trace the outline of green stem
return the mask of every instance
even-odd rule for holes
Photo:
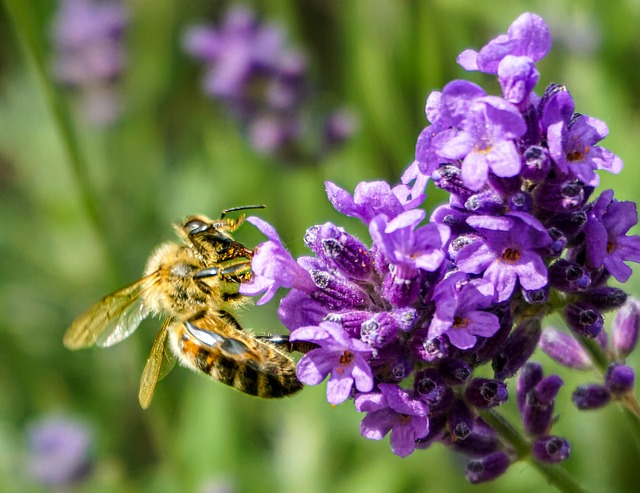
[[[530,445],[527,439],[520,434],[501,414],[494,410],[480,411],[480,416],[500,435],[504,442],[510,445],[515,451],[519,460],[527,460],[540,474],[546,478],[548,482],[564,493],[587,493],[587,490],[577,483],[573,477],[564,469],[558,465],[545,464],[538,461],[530,455]]]
[[[115,272],[116,265],[108,247],[111,243],[104,227],[104,219],[101,214],[93,190],[86,165],[82,157],[79,144],[73,129],[66,105],[61,100],[47,71],[47,64],[43,47],[34,18],[33,8],[31,2],[20,0],[4,0],[4,5],[17,36],[27,56],[32,62],[47,106],[51,114],[55,128],[60,138],[74,177],[77,183],[83,206],[89,217],[91,223],[106,249],[106,257],[110,263],[111,272]]]

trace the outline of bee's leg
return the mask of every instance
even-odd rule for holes
[[[195,280],[210,277],[220,277],[223,281],[237,283],[241,283],[249,280],[251,273],[251,263],[248,261],[242,261],[231,265],[212,267],[201,270],[194,275]]]
[[[258,339],[269,343],[279,349],[288,352],[295,352],[306,353],[319,347],[317,344],[305,341],[290,341],[288,335],[274,335],[268,336],[254,336]]]

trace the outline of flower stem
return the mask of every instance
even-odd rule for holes
[[[60,138],[70,166],[77,183],[83,206],[94,228],[106,250],[106,257],[112,268],[112,272],[116,272],[114,258],[110,253],[110,241],[104,227],[104,219],[101,214],[93,191],[86,164],[83,159],[79,144],[72,126],[66,105],[61,100],[56,91],[52,81],[48,74],[44,51],[38,32],[31,3],[20,0],[4,0],[4,4],[10,20],[27,56],[33,63],[45,102],[52,116],[55,128]]]
[[[526,460],[543,476],[560,491],[564,493],[587,493],[587,490],[577,483],[573,477],[564,469],[557,465],[544,464],[536,460],[529,454],[530,448],[528,440],[520,434],[504,416],[494,410],[486,410],[479,413],[482,418],[500,435],[504,442],[511,446],[515,451],[519,460]]]

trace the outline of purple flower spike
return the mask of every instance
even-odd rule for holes
[[[298,289],[304,292],[313,292],[316,287],[308,272],[297,263],[283,245],[274,227],[261,219],[253,216],[247,218],[247,222],[252,224],[268,237],[269,241],[263,243],[258,246],[252,260],[252,268],[254,276],[250,282],[242,283],[239,289],[240,293],[252,296],[265,292],[257,303],[259,305],[267,303],[274,295],[277,290],[281,287]]]
[[[506,35],[500,35],[486,45],[478,52],[467,50],[460,54],[457,61],[464,68],[469,71],[478,70],[490,74],[498,73],[500,62],[508,55],[529,57],[534,63],[546,56],[551,46],[551,36],[547,25],[543,19],[534,14],[524,13],[511,24]]]
[[[547,284],[547,270],[540,255],[536,250],[551,244],[551,238],[542,224],[531,216],[524,213],[513,212],[501,217],[495,216],[472,216],[467,219],[467,223],[478,230],[484,237],[484,241],[476,241],[465,247],[459,252],[456,261],[459,268],[465,272],[473,274],[484,273],[483,278],[493,283],[496,289],[498,302],[504,301],[510,297],[518,280],[524,289],[531,290],[542,288]]]
[[[570,455],[570,444],[565,438],[554,436],[547,436],[537,439],[532,445],[532,454],[539,461],[547,463],[557,463],[566,460]]]
[[[559,363],[570,368],[585,370],[592,368],[593,364],[589,356],[580,343],[575,338],[570,335],[550,327],[543,331],[539,344],[540,348],[550,357]]]
[[[371,352],[370,348],[360,340],[352,339],[342,327],[332,322],[323,322],[318,326],[303,327],[293,331],[290,336],[291,341],[301,340],[316,343],[322,347],[310,351],[302,357],[297,366],[297,375],[300,381],[308,385],[317,385],[325,379],[327,375],[331,374],[327,387],[327,399],[330,404],[336,405],[345,401],[351,394],[354,383],[357,390],[361,392],[369,392],[373,387],[373,376],[364,356]]]
[[[414,451],[416,439],[425,438],[429,433],[429,427],[428,406],[419,400],[414,399],[405,391],[394,384],[380,384],[378,387],[380,391],[366,394],[358,394],[355,398],[355,406],[358,411],[367,413],[361,424],[361,434],[369,439],[380,440],[391,431],[390,443],[393,453],[401,457],[406,457]]]
[[[460,349],[470,349],[476,344],[477,336],[488,337],[492,336],[498,331],[500,324],[498,317],[494,314],[479,309],[487,308],[492,304],[494,292],[493,285],[487,282],[470,282],[465,274],[460,272],[452,275],[436,287],[433,298],[436,304],[436,310],[429,327],[428,338],[433,339],[441,335],[446,334],[452,344]]]
[[[613,342],[613,346],[618,357],[623,360],[630,355],[637,345],[640,328],[640,303],[636,298],[631,298],[620,310],[617,315],[612,330]]]

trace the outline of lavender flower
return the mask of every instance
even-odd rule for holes
[[[477,336],[490,337],[496,333],[500,325],[498,317],[494,314],[477,309],[487,308],[492,304],[494,290],[492,284],[486,282],[472,283],[464,273],[455,273],[439,284],[434,290],[433,297],[435,304],[435,312],[429,327],[428,336],[431,340],[446,333],[451,344],[460,349],[470,349],[477,343]]]
[[[492,282],[496,289],[498,302],[504,301],[510,297],[518,280],[524,289],[531,290],[542,288],[547,284],[547,271],[541,256],[536,250],[549,245],[551,240],[544,226],[528,214],[517,212],[513,212],[501,217],[489,216],[472,216],[467,219],[467,223],[484,235],[484,240],[474,242],[462,249],[457,256],[456,263],[461,270],[473,274],[484,273],[483,278]]]
[[[411,454],[415,447],[416,440],[427,436],[429,432],[428,406],[419,400],[411,398],[409,394],[396,385],[388,384],[381,384],[377,386],[380,392],[365,394],[358,394],[355,398],[355,406],[358,411],[367,413],[361,424],[361,434],[369,439],[380,440],[391,431],[390,441],[393,452],[401,457],[405,457]]]
[[[351,394],[353,385],[359,392],[370,392],[373,387],[373,380],[372,373],[365,359],[366,354],[371,352],[371,348],[359,340],[350,338],[346,332],[340,325],[330,322],[323,322],[317,327],[304,327],[291,332],[290,341],[303,340],[316,343],[321,347],[313,350],[303,356],[298,364],[297,373],[299,380],[308,385],[317,385],[325,379],[330,372],[331,377],[327,385],[327,399],[329,403],[336,405],[345,401]]]
[[[621,288],[607,286],[611,276],[622,283],[630,277],[628,262],[640,261],[640,238],[627,233],[638,220],[634,203],[616,201],[609,190],[592,199],[599,170],[619,173],[622,163],[613,153],[597,145],[608,131],[601,121],[578,113],[566,87],[552,83],[540,96],[534,92],[539,76],[536,64],[550,49],[550,32],[542,18],[527,13],[516,19],[506,35],[497,37],[478,52],[468,50],[457,59],[465,68],[497,75],[503,97],[489,95],[472,82],[457,80],[428,96],[426,107],[428,125],[417,139],[414,159],[396,186],[383,181],[361,182],[352,193],[331,182],[325,183],[329,201],[339,213],[362,220],[371,238],[360,240],[332,222],[309,227],[304,239],[312,254],[296,260],[286,251],[273,228],[257,218],[250,219],[267,237],[252,260],[254,279],[239,289],[246,294],[266,293],[260,302],[270,299],[279,286],[289,290],[280,303],[279,316],[294,338],[320,345],[300,360],[297,376],[305,383],[316,385],[328,375],[327,400],[334,405],[353,397],[356,409],[367,414],[361,424],[361,435],[378,441],[391,431],[391,451],[403,457],[438,442],[471,458],[466,471],[470,482],[490,481],[501,475],[516,458],[510,454],[517,447],[482,418],[510,401],[506,380],[520,373],[515,398],[533,459],[552,464],[568,458],[571,444],[565,439],[551,434],[556,400],[562,396],[563,378],[544,374],[542,365],[529,361],[538,346],[568,369],[600,368],[605,374],[604,381],[580,386],[571,396],[578,409],[598,408],[612,401],[631,402],[635,373],[624,362],[638,340],[638,309]],[[429,219],[421,207],[429,181],[449,194],[449,203],[436,208]],[[604,316],[623,307],[613,329],[613,351],[608,350]],[[542,325],[544,317],[556,312],[572,331],[571,335]]]
[[[92,440],[90,431],[84,424],[72,419],[60,417],[50,417],[31,423],[28,431],[28,436],[30,452],[27,465],[30,475],[39,482],[48,486],[68,486],[80,481],[88,475],[91,469],[90,449]]]
[[[355,130],[355,118],[344,108],[319,115],[312,111],[314,119],[321,117],[324,122],[313,139],[303,139],[313,128],[307,116],[312,106],[307,60],[302,52],[287,45],[283,29],[276,25],[259,20],[253,12],[245,7],[234,7],[228,10],[219,26],[193,26],[186,32],[184,44],[188,53],[205,64],[206,70],[203,84],[205,93],[223,104],[233,118],[237,120],[254,149],[261,154],[294,160],[316,160],[348,139]]]
[[[119,0],[98,1],[94,0],[63,0],[53,24],[53,40],[55,52],[54,65],[54,75],[59,82],[69,86],[78,93],[89,121],[99,124],[112,123],[118,117],[120,110],[115,83],[121,75],[125,62],[125,57],[122,39],[127,23],[127,11]]]

